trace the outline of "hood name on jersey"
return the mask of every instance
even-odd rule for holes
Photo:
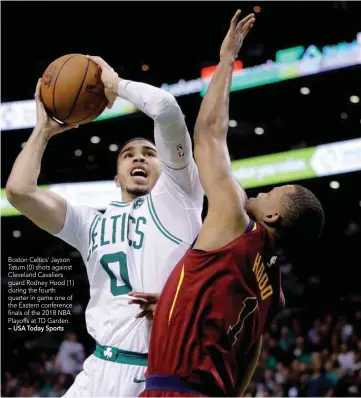
[[[137,218],[125,213],[112,216],[111,217],[99,216],[90,231],[90,245],[87,258],[87,262],[89,260],[92,253],[100,246],[104,246],[112,244],[116,244],[127,240],[130,247],[137,249],[141,249],[143,245],[145,236],[144,231],[144,225],[147,224],[147,219],[142,216]]]
[[[257,253],[253,266],[252,270],[256,278],[259,289],[261,293],[261,299],[264,300],[268,297],[273,294],[273,290],[271,285],[269,283],[269,279],[267,273],[265,272],[265,268],[264,263],[262,260],[262,256],[258,253]]]

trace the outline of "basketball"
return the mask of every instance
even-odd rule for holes
[[[47,68],[42,76],[41,91],[42,100],[45,107],[52,117],[59,121],[72,125],[78,125],[88,123],[100,115],[104,110],[108,102],[104,92],[104,86],[101,79],[101,69],[92,61],[85,56],[80,54],[69,54],[61,57],[52,62]]]

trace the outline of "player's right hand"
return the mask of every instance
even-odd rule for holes
[[[248,34],[255,22],[255,14],[250,14],[237,23],[239,17],[241,13],[241,10],[237,10],[231,21],[230,27],[224,40],[221,47],[220,54],[220,58],[227,57],[234,61],[238,56],[239,51],[247,34]]]
[[[121,80],[118,75],[110,65],[100,57],[87,55],[86,57],[93,61],[93,62],[97,64],[102,71],[101,78],[105,88],[105,94],[108,100],[107,108],[112,108],[117,96],[117,88],[120,81]]]
[[[57,134],[79,126],[65,124],[61,124],[57,122],[48,115],[42,102],[41,97],[40,88],[41,90],[41,83],[42,79],[40,78],[38,81],[36,88],[35,95],[34,94],[36,105],[36,118],[37,116],[36,128],[43,131],[47,134],[47,138],[51,138],[53,136]]]
[[[130,296],[135,297],[135,299],[129,301],[129,304],[135,304],[139,305],[139,306],[142,311],[136,315],[136,318],[140,318],[145,317],[149,320],[152,320],[154,315],[154,311],[156,310],[157,303],[159,300],[160,294],[152,293],[147,293],[131,292],[127,294]]]

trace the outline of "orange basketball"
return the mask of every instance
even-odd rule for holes
[[[78,125],[88,123],[100,115],[104,110],[108,102],[104,92],[104,86],[101,79],[101,70],[95,63],[83,55],[77,54],[68,54],[57,59],[49,65],[42,76],[41,93],[42,100],[46,109],[55,119],[65,123]]]

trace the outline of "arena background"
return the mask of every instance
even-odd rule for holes
[[[15,127],[31,124],[33,109],[19,115],[18,108],[9,102],[33,99],[36,82],[51,61],[66,53],[81,53],[101,56],[124,78],[159,85],[199,79],[206,68],[217,64],[220,45],[231,17],[238,6],[246,15],[254,9],[257,13],[257,20],[239,55],[245,69],[275,59],[276,51],[301,46],[308,49],[309,71],[313,68],[312,59],[325,56],[324,46],[353,42],[358,55],[348,58],[350,46],[338,45],[337,63],[346,67],[232,92],[230,110],[229,149],[233,160],[243,159],[360,138],[361,96],[361,6],[359,2],[330,2],[92,2],[1,2],[2,39],[1,188],[5,187],[12,165],[32,129]],[[248,396],[361,396],[361,362],[361,229],[361,154],[359,141],[354,141],[342,159],[354,171],[299,181],[318,195],[325,209],[326,223],[324,234],[317,248],[303,248],[304,255],[295,263],[282,265],[283,283],[287,306],[265,335],[265,342],[259,365],[248,391]],[[86,331],[84,313],[89,295],[85,269],[79,254],[70,246],[40,230],[22,216],[10,216],[2,190],[1,244],[2,274],[2,322],[1,371],[3,396],[61,396],[76,374],[56,362],[60,345],[66,338],[63,333],[32,334],[7,330],[7,256],[50,256],[71,257],[76,287],[68,289],[75,295],[71,327],[88,357],[95,344]],[[153,138],[152,121],[138,111],[127,115],[91,123],[51,139],[43,159],[39,181],[41,185],[112,180],[115,173],[116,153],[108,148],[111,144],[119,145],[135,135]],[[191,86],[180,83],[176,97],[184,113],[191,134],[202,97],[199,92],[178,95],[182,89],[192,91]],[[255,186],[248,190],[249,197],[270,188],[266,186]],[[325,161],[326,171],[332,169],[333,157]]]

